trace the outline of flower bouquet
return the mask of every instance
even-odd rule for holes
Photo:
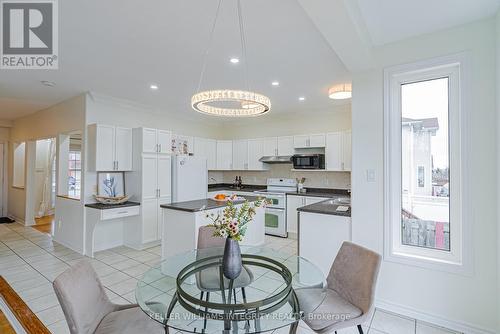
[[[258,200],[252,203],[245,201],[238,209],[232,201],[228,201],[227,205],[221,213],[217,214],[212,213],[206,215],[213,223],[207,225],[215,228],[214,237],[221,237],[226,239],[223,258],[223,272],[225,277],[229,279],[235,279],[241,273],[242,267],[241,252],[238,242],[243,240],[249,224],[253,219],[256,213],[256,209],[262,207],[266,206],[268,200],[259,198]]]

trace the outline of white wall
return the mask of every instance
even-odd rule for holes
[[[67,100],[43,110],[37,112],[33,114],[15,120],[10,132],[11,136],[10,138],[11,142],[32,141],[42,139],[58,137],[59,133],[66,133],[78,130],[83,131],[84,126],[85,108],[85,96],[81,95]],[[75,250],[83,250],[83,206],[81,202],[59,197],[56,199],[55,212],[55,219],[56,223],[54,237],[56,241],[62,243]],[[9,186],[9,214],[18,218],[22,221],[25,219],[26,201],[26,193],[25,189],[16,189]],[[9,162],[9,185],[12,184],[12,160],[10,157]]]
[[[239,121],[227,122],[224,125],[224,130],[222,134],[222,139],[243,139],[264,137],[293,135],[317,133],[338,131],[351,129],[351,104],[335,105],[332,100],[332,106],[330,110],[316,111],[311,111],[305,110],[299,113],[281,113],[275,114],[271,113],[255,118],[247,118]]]
[[[353,167],[352,178],[353,212],[353,241],[383,253],[383,197],[384,192],[383,175],[383,140],[384,136],[383,121],[383,68],[391,66],[459,52],[466,50],[470,52],[472,81],[469,86],[474,109],[464,111],[471,114],[471,144],[475,149],[470,152],[471,168],[465,172],[471,179],[471,202],[467,203],[472,211],[473,221],[467,223],[472,225],[473,234],[474,272],[470,277],[383,261],[378,283],[377,300],[378,304],[390,309],[459,329],[468,333],[485,331],[490,333],[499,332],[498,322],[497,263],[497,190],[492,186],[497,180],[496,142],[492,139],[496,132],[495,87],[495,21],[492,19],[376,48],[374,52],[378,68],[353,75],[352,121],[353,125]],[[376,173],[376,182],[366,182],[366,172],[372,168]]]

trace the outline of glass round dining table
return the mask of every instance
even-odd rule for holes
[[[264,247],[247,247],[241,246],[243,269],[238,277],[233,280],[226,279],[222,272],[222,262],[223,248],[215,248],[199,249],[169,257],[145,273],[136,288],[136,298],[140,307],[150,318],[163,324],[167,334],[170,329],[200,334],[217,333],[260,333],[290,326],[290,333],[295,333],[302,314],[312,312],[322,303],[326,295],[325,278],[320,269],[302,257],[288,254]],[[307,301],[299,303],[296,292],[303,289],[311,289],[305,293],[299,294],[307,297]]]

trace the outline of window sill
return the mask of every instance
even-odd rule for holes
[[[460,263],[445,260],[421,255],[410,254],[395,252],[390,252],[386,251],[384,255],[384,260],[386,261],[403,265],[412,266],[434,271],[438,271],[465,276],[472,276],[473,272],[472,264],[464,260]]]

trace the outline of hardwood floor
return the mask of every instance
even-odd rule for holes
[[[13,328],[11,326],[4,314],[0,310],[0,333],[5,334],[15,334],[15,332]]]
[[[52,235],[54,231],[54,215],[51,215],[42,217],[38,218],[35,218],[36,225],[32,226],[34,228],[41,232],[46,233]]]

